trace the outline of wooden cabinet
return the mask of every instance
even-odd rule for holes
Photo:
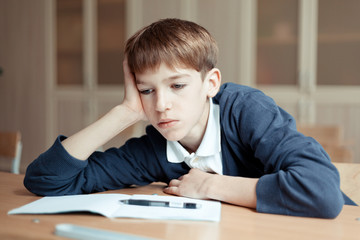
[[[285,85],[296,86],[298,81],[297,74],[298,64],[299,34],[299,5],[297,0],[282,1],[276,0],[278,1],[271,0],[273,1],[258,1],[257,6],[257,27],[256,64],[256,78],[255,80],[257,85]]]
[[[360,10],[360,2],[356,0],[345,1],[333,0],[319,0],[318,23],[318,53],[317,80],[319,85],[326,86],[336,85],[347,86],[360,86],[360,17],[358,13]]]
[[[48,4],[52,11],[51,20],[54,30],[50,34],[57,40],[53,42],[54,76],[50,90],[52,92],[50,100],[51,104],[49,121],[52,121],[52,129],[48,129],[54,137],[59,134],[71,135],[97,119],[113,107],[121,102],[123,95],[123,75],[122,62],[124,58],[124,45],[127,32],[127,2],[123,0],[55,0]],[[140,135],[143,131],[137,132],[136,128],[131,128],[115,139],[106,147],[122,145],[126,139],[135,134]],[[142,130],[143,124],[140,124]]]
[[[257,19],[256,74],[251,85],[261,89],[274,98],[278,104],[294,115],[300,124],[321,125],[338,125],[344,129],[347,142],[353,153],[355,161],[360,162],[360,150],[356,147],[356,143],[360,142],[360,126],[357,119],[360,118],[360,20],[357,13],[360,9],[360,2],[355,0],[351,1],[327,0],[312,1],[306,0],[258,0],[255,14]]]
[[[0,41],[0,64],[4,71],[0,78],[0,106],[3,113],[0,119],[1,128],[11,130],[18,129],[22,130],[24,149],[22,170],[37,155],[51,145],[58,134],[70,135],[94,121],[123,99],[122,64],[124,41],[138,29],[160,18],[175,17],[195,21],[207,28],[217,39],[220,50],[218,66],[222,72],[223,82],[234,82],[259,88],[275,99],[278,104],[293,115],[302,124],[340,125],[344,128],[345,139],[351,140],[355,161],[360,163],[360,149],[355,146],[360,140],[360,63],[360,23],[359,19],[360,3],[356,0],[225,0],[90,0],[33,0],[31,4],[18,0],[0,0]],[[105,147],[121,145],[129,136],[142,135],[145,122],[127,131]]]
[[[229,0],[225,1],[209,0],[130,0],[86,0],[66,1],[60,0],[56,6],[58,35],[57,62],[57,80],[54,88],[53,111],[53,135],[59,133],[70,134],[95,120],[122,99],[123,87],[121,62],[123,57],[123,45],[126,39],[140,28],[161,18],[174,17],[195,21],[207,28],[215,37],[219,44],[220,52],[218,67],[222,70],[223,82],[235,82],[259,88],[275,99],[278,104],[293,115],[300,124],[314,124],[341,125],[345,130],[345,138],[360,143],[360,127],[356,120],[360,117],[360,48],[360,21],[356,21],[360,5],[356,0],[344,2],[337,0]],[[68,43],[69,37],[77,39],[72,41],[74,51],[72,55],[62,50],[60,41],[64,37],[63,43]],[[134,133],[142,134],[145,123],[131,130],[120,140],[114,141],[115,146]],[[61,79],[62,69],[74,69],[74,75]],[[360,150],[353,147],[355,159],[360,160]],[[61,57],[69,57],[73,55],[73,60],[62,62]],[[70,26],[64,27],[60,22],[69,22]],[[65,18],[60,11],[70,12]],[[61,28],[71,32],[61,34]],[[71,118],[65,113],[71,113]],[[67,9],[72,5],[72,10]],[[69,84],[70,78],[73,83]]]

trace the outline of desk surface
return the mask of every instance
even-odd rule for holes
[[[0,239],[64,239],[53,235],[55,225],[61,223],[68,223],[143,236],[162,239],[204,239],[208,240],[217,239],[293,239],[324,239],[328,240],[335,239],[359,239],[360,227],[360,208],[353,206],[345,206],[339,216],[333,220],[283,216],[258,213],[251,209],[226,204],[222,204],[221,222],[217,223],[213,222],[200,222],[190,221],[126,219],[125,218],[109,219],[102,216],[84,213],[74,214],[42,215],[6,215],[9,210],[39,199],[24,188],[22,182],[24,176],[0,172]],[[112,191],[107,193],[116,193],[133,194],[138,193],[147,194],[162,193],[163,184],[153,184],[148,186]]]

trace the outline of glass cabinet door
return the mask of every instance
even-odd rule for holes
[[[83,35],[83,5],[82,0],[57,0],[55,8],[56,8],[56,56],[57,68],[56,81],[58,86],[71,85],[83,85]]]
[[[52,97],[52,103],[54,133],[68,135],[72,134],[98,119],[100,115],[110,109],[100,109],[108,100],[115,105],[120,103],[123,90],[123,71],[122,64],[124,57],[124,45],[126,33],[126,0],[53,0],[53,15],[55,31],[54,51],[55,67],[55,78]]]
[[[91,72],[96,74],[90,78],[98,85],[119,85],[123,84],[123,76],[122,63],[124,56],[124,46],[126,31],[125,27],[126,25],[126,0],[96,0],[94,6],[94,15],[96,19],[91,27],[95,37],[93,49],[96,53],[90,57],[94,57],[95,67]],[[84,17],[85,5],[90,3],[83,0],[56,0],[56,44],[57,66],[57,86],[79,86],[86,85],[85,81],[88,81],[84,74],[85,48],[85,42],[89,40],[84,38],[86,21]]]
[[[256,75],[256,85],[296,85],[297,81],[297,68],[298,38],[298,0],[258,0],[257,7],[257,52]]]
[[[97,0],[97,70],[98,85],[118,85],[123,84],[123,69],[122,64],[124,57],[124,48],[126,29],[126,13],[125,0]]]
[[[345,1],[339,0],[319,0],[318,31],[318,60],[317,79],[319,85],[360,85],[360,18],[359,14],[360,10],[360,1],[356,0],[349,0]]]

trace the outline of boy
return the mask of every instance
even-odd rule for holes
[[[294,119],[260,91],[247,87],[231,84],[224,84],[220,89],[221,77],[220,70],[215,68],[218,51],[215,40],[205,29],[194,23],[177,19],[164,19],[145,27],[128,40],[126,46],[126,58],[123,64],[125,79],[125,96],[123,102],[93,124],[70,137],[59,136],[52,147],[40,156],[28,167],[24,181],[25,186],[32,192],[39,195],[58,195],[88,193],[123,188],[134,184],[143,185],[156,181],[166,182],[169,186],[164,189],[164,193],[195,198],[214,199],[246,207],[255,208],[260,212],[312,217],[333,218],[339,214],[344,203],[344,198],[340,190],[338,172],[323,149],[316,141],[297,132]],[[111,139],[127,127],[146,118],[152,126],[147,127],[146,135],[128,140],[124,146],[110,149],[104,152],[93,152],[99,147]]]

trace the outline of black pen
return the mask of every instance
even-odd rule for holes
[[[181,202],[161,201],[150,200],[140,199],[127,199],[125,200],[120,200],[121,203],[125,204],[143,206],[163,207],[183,208],[190,209],[196,209],[201,207],[201,204],[185,202]]]

